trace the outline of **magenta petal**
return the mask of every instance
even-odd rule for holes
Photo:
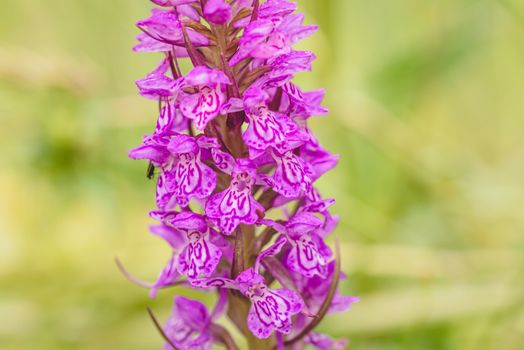
[[[189,135],[185,135],[181,134],[182,135],[177,135],[171,138],[169,143],[167,147],[170,152],[175,153],[195,153],[199,151],[198,146],[195,139]]]
[[[185,245],[185,238],[180,231],[172,227],[162,224],[164,225],[154,225],[150,226],[150,232],[158,236],[165,240],[174,250],[177,250]]]
[[[258,219],[257,211],[263,212],[264,208],[253,198],[251,191],[256,180],[256,168],[253,162],[247,159],[238,159],[232,173],[231,183],[229,188],[221,192],[211,196],[206,204],[205,210],[208,217],[212,218],[225,234],[231,234],[240,223],[249,224],[255,224]]]
[[[159,41],[144,33],[141,33],[135,37],[140,42],[133,47],[133,51],[138,52],[167,52],[171,50],[172,45],[167,44]]]
[[[347,340],[343,339],[336,340],[324,334],[319,333],[315,332],[311,332],[311,333],[307,335],[305,339],[306,343],[311,345],[315,348],[319,350],[343,350],[347,348],[348,342]]]
[[[172,171],[173,176],[171,185],[175,196],[176,203],[184,207],[187,205],[191,197],[204,198],[210,195],[214,190],[216,183],[216,174],[206,165],[201,162],[199,155],[195,155],[194,153],[184,153],[179,155],[179,160]]]
[[[133,159],[148,159],[157,164],[162,164],[167,161],[170,155],[166,148],[161,146],[155,145],[141,145],[129,151],[128,156]]]
[[[263,212],[263,208],[251,195],[248,191],[240,191],[233,189],[229,189],[210,197],[206,205],[206,213],[210,218],[214,218],[218,226],[222,229],[224,234],[231,234],[240,223],[249,224],[254,224],[258,219],[257,210]]]
[[[168,7],[175,6],[192,3],[193,2],[198,1],[196,0],[150,0],[154,3],[160,6]]]
[[[168,321],[164,327],[164,332],[169,339],[177,348],[184,349],[207,350],[211,350],[212,346],[212,339],[209,327],[211,321],[206,306],[200,302],[177,296],[174,300],[172,314]],[[166,343],[163,348],[167,350],[172,350],[172,347]]]
[[[173,193],[172,186],[172,181],[173,183],[172,177],[169,173],[161,172],[158,177],[156,189],[156,198],[157,206],[162,210],[167,210],[171,209],[176,204],[172,202]]]
[[[287,243],[287,239],[283,236],[281,236],[275,243],[268,248],[261,252],[259,254],[257,258],[254,266],[255,270],[257,270],[264,258],[269,256],[273,256],[277,254],[282,250],[283,246]]]
[[[264,322],[258,314],[256,306],[253,304],[250,309],[248,314],[247,323],[249,329],[257,338],[261,339],[265,339],[269,337],[273,332],[274,328],[270,322]]]
[[[209,319],[208,311],[206,306],[200,302],[183,297],[177,296],[175,299],[175,304],[178,315],[181,318],[186,322],[188,326],[194,329],[201,329],[206,326]]]
[[[320,250],[324,247],[319,247],[319,241],[313,235],[305,234],[290,240],[293,247],[290,251],[287,260],[287,264],[292,270],[300,273],[309,278],[317,275],[323,278],[327,276],[327,262],[326,252]]]
[[[308,192],[311,187],[311,177],[310,179],[311,172],[304,162],[290,151],[289,151],[281,155],[275,153],[275,159],[277,163],[277,167],[273,175],[274,189],[285,197],[297,197],[302,193]]]
[[[183,115],[177,107],[175,98],[169,98],[165,99],[161,99],[161,105],[159,117],[156,124],[155,133],[157,135],[166,133],[170,134],[175,133],[186,131],[188,127],[188,121]]]
[[[225,101],[225,96],[219,86],[213,89],[209,87],[205,86],[198,92],[194,94],[185,94],[180,97],[180,108],[183,114],[188,118],[194,120],[195,126],[198,130],[203,131],[209,121],[213,120],[219,113],[221,108]]]
[[[183,34],[180,21],[172,11],[166,10],[154,9],[151,11],[152,15],[148,18],[137,22],[137,26],[148,35],[156,40],[167,44],[176,45],[184,45]],[[208,39],[203,35],[192,30],[188,30],[188,35],[190,40],[194,45],[201,46],[208,44]]]
[[[208,0],[204,8],[204,16],[209,22],[220,25],[224,24],[230,20],[232,15],[232,10],[230,5],[223,0]]]
[[[215,164],[220,171],[230,174],[232,171],[235,165],[235,161],[233,157],[228,153],[221,151],[215,148],[211,150],[212,157]]]
[[[206,86],[206,85],[215,87],[219,84],[231,84],[230,80],[225,73],[221,71],[216,69],[212,69],[202,66],[197,66],[190,71],[184,78],[184,83],[188,86]]]
[[[196,230],[200,231],[205,232],[208,228],[207,224],[203,216],[190,211],[186,211],[178,214],[174,217],[170,215],[169,223],[178,229],[183,230]]]
[[[189,241],[185,248],[181,252],[179,258],[179,272],[191,279],[197,278],[200,274],[209,277],[214,272],[220,260],[222,253],[219,248],[218,248],[209,241],[209,232],[202,232],[195,230],[190,230],[187,235]]]
[[[191,281],[191,285],[198,288],[209,288],[214,287],[234,289],[238,289],[238,287],[237,283],[233,280],[226,278],[216,277],[212,277],[210,278],[204,278],[196,279]]]
[[[171,285],[178,280],[179,275],[177,268],[177,261],[178,259],[176,254],[174,253],[160,274],[157,280],[151,289],[150,294],[151,298],[155,298],[157,294],[158,289],[164,287]]]
[[[274,330],[286,334],[290,333],[292,325],[291,320],[291,316],[301,311],[303,303],[300,297],[290,290],[283,289],[271,290],[267,289],[261,292],[262,296],[256,296],[250,297],[252,305],[248,315],[248,327],[253,334],[257,337],[263,339],[267,338]]]
[[[294,216],[290,219],[286,225],[286,228],[291,235],[296,234],[301,234],[308,233],[314,230],[319,228],[322,224],[322,220],[317,217],[311,213],[307,212],[299,212]]]

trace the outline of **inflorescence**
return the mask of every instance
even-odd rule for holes
[[[149,160],[149,177],[157,172],[156,207],[149,215],[159,223],[150,228],[152,233],[164,239],[171,248],[172,255],[155,283],[151,285],[151,298],[156,296],[158,289],[181,285],[217,292],[216,306],[211,312],[199,301],[176,296],[171,317],[160,330],[166,340],[165,349],[211,349],[214,343],[230,349],[239,349],[226,328],[215,322],[224,312],[244,336],[250,349],[303,349],[308,345],[324,350],[345,348],[347,341],[334,339],[313,330],[327,313],[346,311],[357,298],[338,295],[338,281],[342,276],[337,245],[334,253],[324,241],[337,224],[338,217],[328,211],[334,200],[322,198],[314,185],[315,181],[336,165],[338,157],[323,149],[307,125],[309,117],[325,115],[328,111],[321,104],[324,90],[303,91],[293,83],[294,74],[310,70],[315,57],[312,52],[294,50],[292,45],[318,30],[315,25],[303,25],[304,14],[295,14],[296,3],[284,0],[268,0],[262,3],[256,0],[150,0],[159,6],[151,10],[151,16],[136,23],[141,32],[134,52],[161,52],[162,60],[155,70],[136,83],[141,95],[159,103],[159,116],[153,133],[144,137],[141,145],[128,152],[131,158]],[[193,68],[184,75],[178,63],[183,59],[190,60]]]

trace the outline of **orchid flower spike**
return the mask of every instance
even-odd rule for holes
[[[312,52],[296,50],[293,45],[317,31],[316,25],[306,25],[293,0],[151,0],[154,7],[148,17],[137,22],[139,33],[134,51],[155,53],[160,56],[158,65],[145,77],[136,81],[139,94],[158,103],[158,116],[151,133],[143,137],[141,144],[129,151],[129,157],[148,161],[148,177],[156,173],[156,204],[149,214],[155,222],[149,230],[167,243],[167,263],[154,283],[146,284],[153,299],[161,289],[183,285],[219,295],[212,312],[200,301],[174,295],[172,314],[163,327],[154,321],[165,340],[164,350],[185,349],[209,350],[217,343],[229,349],[239,349],[227,329],[219,324],[220,316],[224,313],[257,350],[277,348],[299,350],[308,347],[324,350],[345,348],[347,341],[316,332],[314,328],[326,313],[346,311],[358,298],[342,295],[338,290],[338,281],[345,277],[340,271],[340,254],[325,244],[340,218],[330,212],[334,199],[323,199],[315,182],[338,163],[338,156],[323,148],[308,126],[309,118],[326,115],[329,111],[321,105],[325,90],[304,91],[295,83],[295,74],[310,70],[315,56]],[[181,59],[194,66],[185,71]]]

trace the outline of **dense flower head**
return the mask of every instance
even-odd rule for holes
[[[345,348],[346,342],[312,331],[327,312],[346,311],[357,298],[340,295],[337,282],[345,276],[340,271],[340,256],[325,243],[337,224],[339,217],[329,212],[334,200],[322,198],[315,182],[337,164],[338,156],[323,148],[308,126],[309,118],[324,115],[329,111],[321,105],[325,90],[303,91],[293,80],[297,73],[310,70],[315,56],[312,52],[295,50],[294,45],[317,30],[316,25],[303,25],[304,15],[296,13],[296,2],[283,0],[150,0],[155,6],[148,18],[138,21],[138,44],[132,49],[137,52],[153,52],[160,56],[158,66],[145,77],[136,81],[139,93],[144,97],[158,102],[158,116],[152,132],[143,137],[142,143],[128,152],[131,158],[148,160],[148,178],[156,177],[156,207],[149,212],[155,223],[150,228],[151,232],[165,241],[170,249],[169,260],[151,287],[150,296],[155,297],[160,289],[180,285],[216,292],[220,296],[212,313],[200,302],[176,295],[172,314],[162,330],[166,339],[165,349],[209,349],[218,342],[233,350],[233,340],[226,329],[216,322],[217,315],[225,308],[234,324],[248,337],[266,339],[267,349],[284,342],[295,350],[310,346],[324,350]],[[194,67],[185,72],[180,67],[181,59],[189,60]]]

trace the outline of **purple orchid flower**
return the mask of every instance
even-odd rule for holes
[[[281,153],[297,147],[303,143],[304,138],[299,133],[298,126],[286,115],[271,111],[268,107],[269,95],[262,89],[255,88],[244,93],[244,107],[249,123],[247,128],[243,135],[244,140],[250,149],[250,153],[251,157],[257,157],[267,149],[271,147]]]
[[[167,44],[180,46],[184,45],[184,36],[180,20],[175,13],[169,10],[152,9],[150,17],[136,23],[141,30],[152,38],[160,42]],[[189,39],[194,46],[203,46],[208,45],[209,42],[206,36],[193,30],[187,29]]]
[[[215,272],[216,268],[220,261],[222,254],[220,247],[224,247],[228,244],[216,231],[209,227],[204,218],[200,215],[190,212],[182,212],[173,219],[168,222],[172,225],[186,234],[186,242],[179,255],[178,266],[178,271],[182,274],[186,275],[189,279],[194,279],[201,275],[208,277]]]
[[[180,107],[184,115],[195,122],[195,127],[201,131],[205,129],[206,125],[218,115],[222,107],[226,101],[226,97],[223,90],[225,85],[231,84],[230,80],[222,71],[210,69],[205,67],[199,66],[191,70],[185,77],[183,81],[183,87],[190,87],[195,88],[197,92],[192,94],[186,93],[182,94],[180,101]]]
[[[291,248],[287,255],[286,263],[290,270],[300,273],[306,277],[311,278],[316,275],[326,279],[328,270],[327,268],[328,262],[332,255],[331,251],[316,232],[322,226],[322,221],[312,214],[303,212],[293,216],[284,226],[275,222],[267,220],[261,222],[267,225],[273,227],[284,235]],[[282,241],[277,241],[275,245],[279,251],[282,246]]]
[[[130,158],[135,159],[147,159],[151,161],[155,166],[162,166],[167,163],[170,158],[170,153],[167,149],[167,145],[169,144],[170,137],[175,134],[171,133],[167,133],[163,134],[159,134],[147,135],[143,137],[142,145],[130,150],[128,154]]]
[[[240,223],[249,224],[253,224],[259,219],[257,211],[263,213],[264,209],[253,197],[251,193],[253,187],[257,179],[256,168],[252,161],[245,159],[237,159],[231,174],[231,182],[229,188],[210,197],[206,205],[205,209],[207,216],[214,219],[218,227],[226,234],[231,234]]]
[[[171,199],[167,201],[166,205],[170,206],[175,203],[183,207],[187,206],[191,198],[207,198],[213,191],[216,184],[216,174],[212,169],[203,163],[202,158],[203,150],[217,146],[216,141],[212,139],[202,136],[197,138],[185,135],[177,135],[172,137],[167,147],[172,156],[172,160],[169,165],[163,167],[163,177],[166,181],[162,185],[162,189],[166,188],[168,193],[171,195]],[[162,204],[165,201],[161,200]]]
[[[130,151],[129,156],[134,159],[149,159],[154,165],[163,169],[157,181],[157,203],[160,209],[169,209],[178,204],[183,207],[187,206],[191,198],[205,198],[213,192],[216,184],[216,175],[213,170],[203,163],[202,158],[204,151],[217,145],[215,140],[203,136],[196,138],[180,134],[169,133],[165,134],[146,136],[141,146]]]
[[[292,328],[291,317],[301,311],[303,306],[303,301],[295,292],[283,288],[274,290],[269,289],[266,284],[263,277],[251,268],[240,273],[235,280],[224,278],[217,278],[201,279],[192,281],[193,285],[200,288],[213,287],[221,287],[237,289],[252,302],[247,321],[248,328],[255,336],[261,339],[267,338],[275,331],[286,334],[290,333]]]
[[[329,112],[327,108],[320,106],[324,95],[324,89],[304,92],[298,87],[289,81],[281,86],[287,100],[283,100],[283,105],[285,102],[288,106],[287,108],[293,119],[301,118],[305,119],[311,116],[321,116],[326,114]]]
[[[175,297],[171,316],[166,323],[164,327],[165,334],[174,345],[181,349],[211,350],[213,342],[212,335],[209,328],[211,322],[211,318],[205,305],[200,302],[177,296]],[[172,346],[167,343],[164,346],[164,350],[174,350]]]
[[[177,105],[176,99],[172,98],[166,98],[164,99],[159,99],[160,103],[160,111],[156,126],[154,133],[157,134],[163,134],[178,133],[182,132],[186,130],[188,125],[188,121],[183,115]]]
[[[223,0],[208,0],[204,7],[204,17],[211,23],[219,25],[222,25],[226,23],[231,19],[232,13],[232,9],[230,4]]]
[[[181,88],[182,80],[180,79],[175,80],[164,75],[169,68],[169,61],[165,58],[158,67],[144,78],[136,81],[137,86],[141,95],[150,99],[157,100],[160,98],[169,98],[175,96]]]
[[[314,175],[313,171],[305,161],[291,151],[288,151],[282,154],[276,151],[271,152],[276,163],[276,168],[272,178],[272,186],[275,191],[286,197],[296,198],[304,194],[308,194],[311,189],[312,180],[311,179]]]
[[[165,240],[172,247],[172,256],[157,281],[153,286],[152,295],[154,297],[158,289],[173,284],[178,280],[179,274],[184,275],[190,279],[198,278],[200,275],[208,277],[215,271],[221,259],[223,250],[227,251],[227,243],[216,231],[209,227],[204,217],[195,213],[189,212],[163,211],[162,210],[149,212],[151,217],[162,222],[162,225],[155,225],[150,227],[151,232]]]
[[[234,65],[246,58],[251,57],[257,59],[270,59],[291,52],[291,47],[299,41],[312,34],[317,30],[317,26],[302,26],[303,19],[303,15],[299,14],[294,15],[290,13],[296,8],[295,3],[288,7],[287,2],[281,1],[267,1],[261,6],[258,20],[250,23],[245,29],[239,44],[239,49],[230,61],[230,65]]]

